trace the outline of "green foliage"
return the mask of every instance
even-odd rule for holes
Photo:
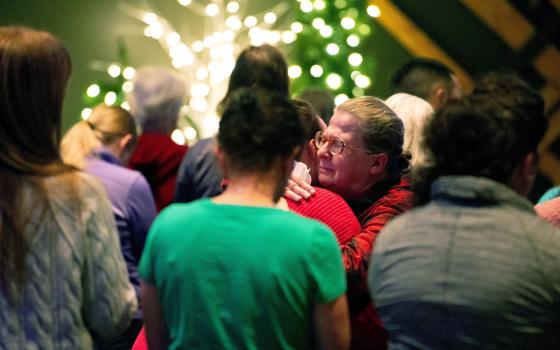
[[[292,79],[292,92],[297,93],[310,87],[330,90],[335,95],[344,94],[351,98],[367,94],[372,82],[372,76],[375,69],[375,60],[370,56],[366,56],[364,46],[373,34],[373,20],[368,14],[368,4],[366,0],[299,0],[296,4],[299,8],[295,17],[296,24],[292,26],[292,30],[302,29],[295,42],[290,60],[301,67],[301,76]],[[340,76],[340,87],[335,84],[337,79],[335,75]],[[375,8],[370,8],[370,13],[374,13]],[[300,22],[302,28],[297,28]],[[332,28],[332,33],[327,27]],[[334,52],[337,46],[338,52]]]

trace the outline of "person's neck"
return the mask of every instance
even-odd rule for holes
[[[269,207],[275,207],[276,205],[273,199],[276,185],[274,182],[261,176],[251,175],[237,178],[228,179],[228,183],[226,189],[222,194],[217,196],[212,199],[215,203],[250,206]]]

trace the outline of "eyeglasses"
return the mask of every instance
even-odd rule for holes
[[[346,144],[344,141],[337,137],[329,137],[323,136],[321,131],[318,131],[315,136],[314,141],[315,145],[318,149],[322,147],[327,142],[329,146],[328,151],[333,155],[341,154],[345,147],[368,153],[372,153],[369,151],[352,146]]]

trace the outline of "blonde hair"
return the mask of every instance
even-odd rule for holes
[[[64,162],[80,169],[85,168],[85,160],[96,148],[110,144],[130,133],[135,141],[137,135],[135,122],[130,113],[122,108],[101,104],[94,108],[89,118],[76,123],[63,137],[61,145],[61,155]]]
[[[388,177],[400,177],[410,166],[408,159],[403,154],[403,124],[400,118],[381,100],[377,98],[369,96],[361,97],[350,99],[336,107],[335,111],[343,111],[351,114],[358,119],[360,127],[362,131],[362,139],[366,150],[372,153],[384,153],[388,156],[387,173]]]
[[[398,93],[389,97],[385,102],[388,107],[392,109],[403,122],[404,126],[404,150],[410,152],[412,157],[411,162],[413,167],[424,162],[427,158],[422,144],[423,140],[423,130],[426,123],[430,120],[434,113],[434,110],[428,102],[416,96],[405,93]]]

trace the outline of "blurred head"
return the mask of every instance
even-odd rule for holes
[[[434,111],[430,104],[418,97],[405,93],[398,93],[389,97],[385,102],[388,107],[392,109],[403,122],[404,128],[404,140],[403,149],[411,154],[411,162],[413,167],[424,162],[426,157],[422,143],[424,126],[433,115]]]
[[[296,100],[290,100],[296,109],[301,120],[304,130],[304,137],[306,141],[302,151],[300,161],[306,164],[310,171],[309,173],[312,180],[312,185],[318,185],[317,147],[315,145],[314,140],[316,133],[326,129],[326,125],[323,120],[319,117],[307,102]]]
[[[490,95],[497,99],[502,103],[514,109],[519,109],[532,118],[540,118],[544,113],[544,100],[540,94],[526,82],[513,73],[509,72],[491,72],[481,76],[476,79],[473,95]]]
[[[409,167],[408,161],[403,155],[402,147],[403,143],[403,124],[393,111],[377,98],[366,96],[348,100],[337,107],[326,130],[315,139],[318,147],[319,167],[319,181],[324,187],[333,191],[348,200],[357,200],[366,198],[377,183],[387,179],[398,179]]]
[[[428,199],[431,182],[441,175],[467,175],[488,178],[509,186],[522,195],[527,195],[532,185],[537,167],[537,147],[547,128],[547,121],[542,113],[528,113],[516,103],[505,103],[523,97],[515,95],[508,97],[489,94],[477,94],[447,105],[425,126],[425,142],[428,161],[418,174],[415,186],[420,202],[424,202]]]
[[[406,64],[397,70],[392,78],[393,93],[402,92],[411,94],[421,98],[429,102],[432,107],[437,110],[443,106],[447,101],[461,98],[463,94],[462,86],[451,70],[446,66],[440,62],[434,60],[423,58],[416,58]]]
[[[334,111],[335,106],[334,99],[332,94],[326,90],[322,89],[309,89],[302,92],[297,98],[310,104],[312,108],[316,111],[324,122],[328,123]]]
[[[103,146],[115,156],[120,159],[125,163],[130,155],[137,139],[136,127],[135,122],[129,112],[120,107],[112,106],[102,104],[94,108],[88,120],[83,120],[75,124],[65,135],[61,144],[61,152],[63,160],[67,163],[80,168],[84,168],[86,158]]]
[[[293,160],[298,156],[304,141],[304,130],[300,119],[296,110],[287,98],[279,94],[253,87],[237,89],[224,101],[219,131],[217,137],[219,152],[225,175],[232,181],[250,175],[255,175],[265,179],[273,179],[276,183],[276,190],[273,200],[277,201],[281,195],[288,176],[293,166]]]
[[[60,160],[59,149],[61,118],[63,101],[71,67],[69,54],[60,41],[49,33],[24,27],[0,27],[0,165],[14,172],[41,175],[55,173],[65,168]]]
[[[186,84],[180,75],[166,68],[158,67],[146,67],[137,71],[133,83],[133,89],[127,96],[131,113],[143,129],[143,132],[153,132],[166,134],[170,134],[176,126],[180,110],[186,96]]]
[[[257,87],[271,91],[287,97],[289,88],[289,79],[287,71],[287,64],[285,59],[281,52],[276,48],[266,44],[261,46],[250,46],[244,49],[239,56],[230,77],[228,88],[224,101],[229,97],[229,95],[237,89],[243,87]]]

